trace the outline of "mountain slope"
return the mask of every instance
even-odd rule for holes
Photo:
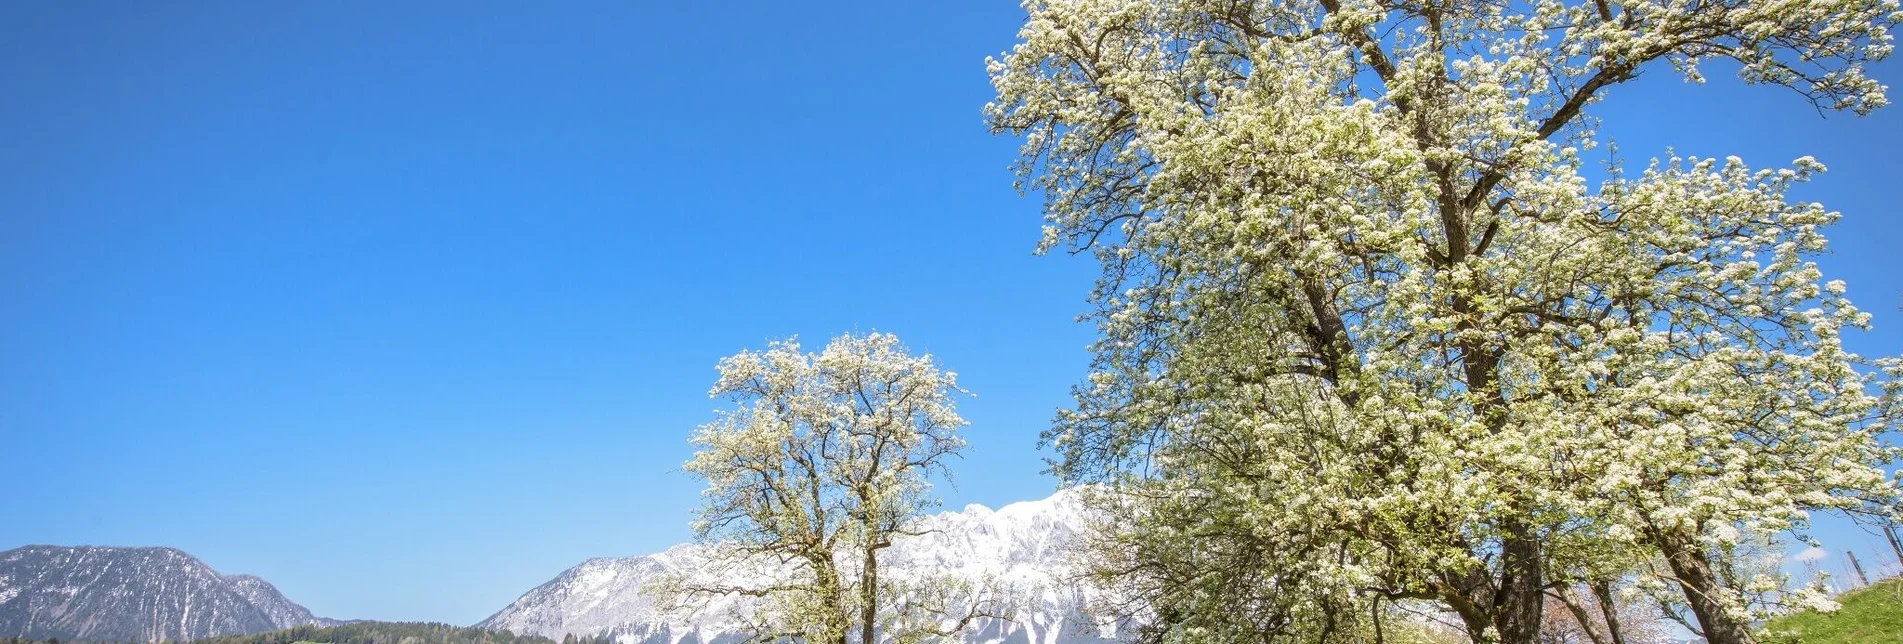
[[[302,624],[329,623],[285,598],[267,582],[252,576],[222,576],[192,555],[170,548],[69,547],[35,545],[0,552],[0,635],[76,640],[147,641],[196,639],[209,636],[269,631]]]
[[[1084,525],[1085,511],[1073,492],[1062,492],[1045,500],[1012,504],[995,511],[977,505],[927,518],[928,534],[897,540],[881,572],[904,580],[930,573],[991,587],[1010,599],[1017,612],[1014,620],[979,620],[966,630],[963,639],[969,644],[1012,642],[1047,644],[1093,644],[1118,641],[1119,625],[1091,618],[1086,610],[1095,596],[1066,579],[1065,548]],[[534,589],[477,626],[547,636],[613,634],[624,644],[724,644],[744,637],[728,613],[740,599],[721,600],[686,618],[664,619],[641,589],[661,573],[693,571],[706,552],[704,545],[680,545],[661,553],[636,557],[590,559]]]
[[[334,625],[336,621],[316,617],[306,608],[291,601],[280,593],[274,586],[262,579],[251,575],[223,575],[224,580],[237,592],[265,615],[269,621],[279,628],[301,625],[316,625],[323,626]]]

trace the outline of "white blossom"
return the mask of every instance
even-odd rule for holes
[[[829,644],[945,641],[975,617],[998,614],[985,589],[935,580],[904,582],[879,576],[882,556],[895,536],[917,534],[917,520],[937,502],[929,495],[932,476],[949,476],[947,461],[960,455],[966,444],[957,431],[967,423],[955,411],[956,373],[941,370],[930,355],[912,356],[890,333],[835,337],[819,354],[803,353],[796,339],[776,342],[763,351],[747,351],[722,359],[710,394],[733,404],[691,437],[697,451],[683,468],[707,481],[700,514],[693,526],[700,540],[714,546],[708,564],[694,575],[664,580],[655,590],[677,609],[691,608],[718,596],[741,595],[757,598],[740,617],[759,642],[794,640]]]
[[[1327,626],[1363,629],[1371,602],[1425,599],[1459,615],[1476,641],[1529,641],[1544,580],[1644,575],[1686,599],[1714,642],[1746,641],[1744,585],[1713,568],[1737,543],[1805,527],[1810,512],[1892,508],[1898,492],[1880,467],[1896,454],[1876,438],[1895,425],[1898,363],[1849,354],[1840,335],[1869,321],[1812,262],[1838,213],[1785,196],[1824,167],[1806,156],[1779,170],[1667,152],[1636,169],[1609,160],[1610,178],[1589,181],[1582,151],[1611,148],[1595,130],[1594,104],[1643,71],[1670,68],[1695,81],[1703,60],[1733,59],[1744,82],[1785,85],[1820,107],[1864,113],[1887,103],[1864,64],[1888,56],[1896,0],[1537,0],[1526,3],[1388,3],[1365,0],[1030,0],[1018,45],[987,64],[998,96],[986,112],[994,129],[1024,136],[1019,185],[1044,194],[1047,225],[1040,250],[1089,251],[1104,268],[1094,296],[1100,335],[1094,372],[1046,438],[1060,452],[1055,471],[1074,481],[1109,480],[1143,503],[1108,541],[1127,574],[1112,576],[1172,622],[1157,639],[1315,638]]]

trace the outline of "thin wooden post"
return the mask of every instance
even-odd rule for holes
[[[1896,529],[1894,524],[1886,522],[1883,526],[1883,530],[1888,541],[1892,547],[1900,565],[1903,565],[1903,540],[1899,539]]]
[[[1858,579],[1860,586],[1868,586],[1869,583],[1861,566],[1853,552],[1845,551]]]

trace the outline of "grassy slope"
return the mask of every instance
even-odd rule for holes
[[[1833,614],[1824,614],[1808,611],[1784,616],[1773,620],[1765,626],[1762,641],[1768,644],[1860,644],[1903,643],[1903,577],[1878,583],[1840,596],[1841,610]]]

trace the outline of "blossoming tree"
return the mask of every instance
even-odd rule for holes
[[[930,579],[902,584],[880,576],[881,555],[899,537],[916,531],[914,520],[931,507],[929,476],[947,474],[947,461],[960,455],[965,444],[956,431],[967,423],[955,412],[956,374],[941,370],[930,356],[911,356],[893,335],[837,336],[819,354],[805,354],[794,339],[773,343],[766,351],[745,351],[719,361],[719,378],[710,393],[734,403],[716,420],[699,428],[691,440],[698,449],[684,469],[707,480],[702,511],[693,528],[713,552],[704,570],[663,585],[676,604],[730,595],[750,596],[743,618],[758,641],[796,641],[833,644],[942,641],[990,609],[986,602],[970,599],[968,589],[933,586]]]
[[[1381,629],[1382,602],[1431,602],[1459,616],[1474,641],[1534,642],[1548,587],[1639,577],[1677,590],[1705,636],[1716,644],[1752,641],[1742,598],[1758,581],[1717,574],[1713,563],[1744,536],[1801,528],[1812,510],[1889,511],[1897,489],[1880,468],[1896,454],[1880,440],[1894,425],[1896,363],[1849,354],[1840,334],[1869,322],[1811,262],[1837,212],[1785,198],[1790,187],[1824,168],[1807,157],[1784,169],[1751,169],[1743,161],[1666,157],[1592,181],[1585,159],[1603,144],[1591,117],[1594,103],[1641,73],[1677,73],[1694,82],[1712,60],[1734,68],[1745,82],[1784,85],[1821,109],[1868,113],[1887,99],[1863,65],[1888,55],[1896,0],[1535,0],[1528,2],[1356,0],[1029,0],[1019,45],[989,65],[998,99],[986,108],[993,129],[1024,137],[1020,186],[1046,195],[1045,248],[1093,253],[1104,269],[1094,295],[1100,332],[1094,373],[1047,436],[1065,478],[1117,482],[1125,529],[1108,537],[1099,577],[1122,585],[1155,620],[1155,640],[1334,639]]]

